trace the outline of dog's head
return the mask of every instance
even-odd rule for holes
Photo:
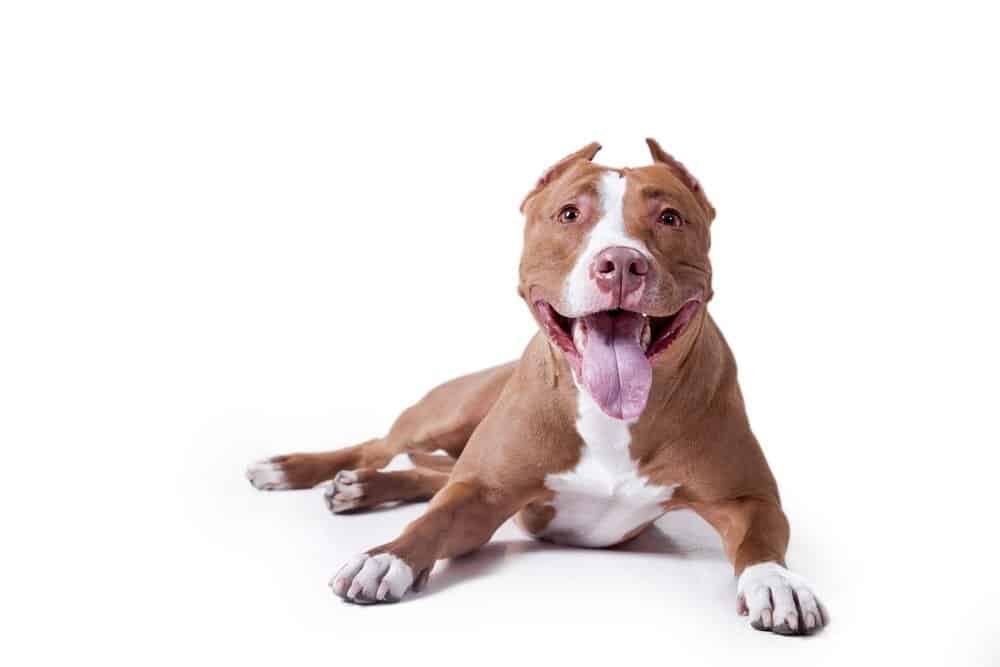
[[[519,289],[547,337],[565,355],[579,385],[588,392],[607,415],[620,419],[637,419],[646,405],[657,360],[664,358],[711,295],[711,270],[709,260],[709,225],[715,214],[696,179],[652,139],[647,139],[655,164],[639,168],[609,168],[591,162],[601,145],[593,143],[559,161],[546,171],[521,205],[526,220]]]

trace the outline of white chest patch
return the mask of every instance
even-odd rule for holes
[[[545,485],[556,494],[551,503],[557,512],[541,536],[554,541],[578,546],[601,547],[617,544],[632,531],[656,519],[663,514],[662,503],[670,499],[677,485],[661,486],[648,483],[648,479],[641,476],[629,450],[631,439],[628,422],[613,419],[604,414],[585,390],[578,388],[578,413],[577,428],[584,442],[580,460],[573,470],[546,476]]]

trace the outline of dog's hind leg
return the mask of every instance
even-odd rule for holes
[[[385,447],[384,439],[374,439],[354,446],[327,452],[297,453],[278,456],[253,463],[247,468],[246,475],[252,485],[257,489],[267,491],[311,488],[331,479],[341,470],[365,466],[384,466],[392,459],[391,454],[384,453]]]
[[[371,440],[355,446],[328,452],[300,453],[278,456],[252,464],[246,472],[253,487],[263,490],[306,489],[332,479],[341,471],[384,468],[398,454],[444,450],[452,460],[458,458],[470,436],[492,406],[514,371],[516,362],[467,375],[438,386],[399,416],[385,437]]]

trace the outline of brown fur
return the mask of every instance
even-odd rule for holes
[[[401,415],[385,438],[326,454],[301,454],[277,458],[296,488],[312,486],[346,468],[379,468],[399,452],[413,452],[418,469],[405,474],[362,471],[373,484],[370,503],[426,498],[438,489],[424,515],[409,525],[397,539],[370,550],[370,554],[388,552],[404,560],[422,580],[437,560],[463,554],[482,546],[502,523],[513,516],[527,532],[538,535],[553,518],[552,493],[544,485],[546,475],[572,469],[581,456],[582,441],[576,429],[576,390],[568,363],[540,331],[529,343],[519,361],[460,378],[437,388]],[[691,508],[719,532],[737,575],[750,565],[768,560],[783,563],[789,532],[774,479],[746,418],[733,355],[704,305],[669,349],[653,359],[653,384],[645,411],[631,429],[630,455],[651,483],[680,486],[664,509]],[[659,273],[644,298],[643,312],[664,316],[674,313],[691,294],[701,292],[706,303],[712,296],[709,227],[715,212],[695,178],[650,139],[655,165],[618,171],[630,178],[624,206],[627,232],[648,246]],[[550,167],[521,205],[526,217],[519,291],[537,318],[532,300],[542,297],[559,310],[562,299],[561,288],[596,212],[595,180],[608,169],[590,162],[600,146],[595,142]],[[657,226],[652,222],[665,205],[677,209],[687,222],[682,231]],[[582,209],[581,224],[560,225],[553,219],[568,201]],[[450,464],[424,459],[420,453],[443,449],[456,460],[449,478],[441,470]]]

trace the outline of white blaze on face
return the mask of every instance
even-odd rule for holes
[[[627,184],[626,176],[613,171],[607,171],[601,176],[599,184],[599,193],[601,217],[591,230],[583,247],[567,279],[565,290],[565,299],[569,312],[564,313],[569,316],[576,316],[590,311],[597,295],[597,288],[590,276],[590,267],[596,255],[606,248],[613,247],[625,247],[635,249],[650,259],[650,253],[643,242],[628,235],[625,228],[624,213],[624,201]]]

